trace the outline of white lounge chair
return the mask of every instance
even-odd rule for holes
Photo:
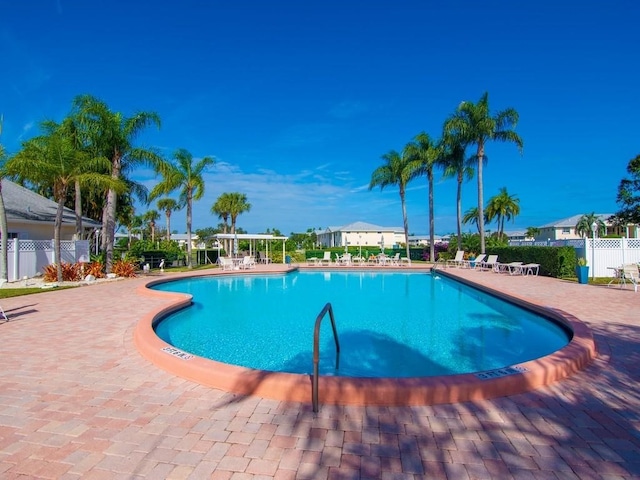
[[[391,265],[396,266],[400,266],[400,253],[396,253],[393,257],[390,258],[390,261]]]
[[[351,254],[349,253],[345,253],[345,254],[339,257],[337,263],[340,265],[346,266],[350,266],[352,263]]]
[[[463,262],[463,266],[469,268],[475,269],[479,269],[479,267],[482,263],[484,260],[486,256],[485,254],[479,254],[472,260],[464,260]]]
[[[322,259],[320,259],[320,265],[330,265],[331,263],[331,252],[329,251],[325,251]]]
[[[522,274],[525,275],[533,275],[537,276],[539,272],[539,270],[540,264],[532,263],[529,263],[522,265]]]
[[[497,272],[497,268],[499,264],[498,259],[498,255],[488,255],[487,259],[481,263],[481,269],[484,270],[488,270],[490,269]]]
[[[450,266],[461,267],[464,265],[464,253],[466,253],[462,250],[457,250],[456,254],[454,259],[447,260],[446,266]]]

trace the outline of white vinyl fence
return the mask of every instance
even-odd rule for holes
[[[625,264],[636,263],[640,263],[640,239],[636,238],[589,238],[585,239],[562,240],[546,242],[537,242],[515,241],[510,242],[510,246],[573,246],[576,250],[577,257],[584,257],[590,269],[589,276],[602,277],[615,277],[615,268]]]
[[[640,263],[640,239],[636,238],[629,239],[625,238],[613,239],[615,238],[593,238],[585,240],[583,249],[577,248],[577,255],[582,256],[586,259],[590,269],[589,275],[597,277],[613,277],[615,273],[614,268],[625,264],[636,263]]]
[[[54,253],[54,240],[28,240],[12,239],[8,241],[7,250],[7,266],[8,282],[20,280],[26,277],[30,278],[42,273],[44,268],[51,264],[57,263]],[[61,261],[65,263],[90,262],[90,246],[88,240],[80,240],[78,241],[61,241]]]

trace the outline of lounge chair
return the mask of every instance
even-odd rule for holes
[[[390,261],[391,265],[396,266],[400,266],[400,253],[396,253],[393,257],[390,258]]]
[[[481,262],[480,266],[482,270],[489,270],[497,271],[497,267],[499,264],[498,259],[498,255],[488,255],[487,259],[485,261]]]
[[[322,259],[320,259],[320,265],[327,265],[327,266],[331,264],[331,252],[329,251],[325,251]]]
[[[532,263],[528,263],[523,265],[522,266],[522,274],[526,276],[529,275],[533,275],[537,276],[539,272],[539,270],[540,264]]]
[[[464,253],[466,253],[462,250],[457,250],[456,254],[454,259],[447,260],[446,266],[450,266],[461,267],[464,265]]]
[[[479,254],[472,260],[464,260],[463,262],[463,266],[465,267],[474,269],[479,268],[480,265],[484,260],[486,256],[485,254]]]
[[[411,265],[411,259],[408,257],[401,257],[400,260],[400,265],[407,265],[407,266]]]
[[[511,275],[517,275],[522,274],[522,270],[523,262],[510,262],[508,263],[499,263],[497,269],[498,273],[503,273],[507,272]]]
[[[310,266],[316,266],[318,265],[320,260],[316,257],[309,257],[311,258],[307,258],[307,265]]]
[[[634,287],[634,291],[637,292],[638,290],[638,285],[640,282],[640,273],[639,268],[637,264],[626,264],[622,266],[621,287],[626,284],[627,281],[631,283]]]
[[[340,265],[346,266],[350,266],[352,263],[351,254],[349,253],[345,253],[345,254],[339,257],[338,258],[337,263]]]

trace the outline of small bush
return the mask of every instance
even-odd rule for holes
[[[61,263],[62,273],[62,281],[79,281],[82,275],[81,264],[77,263],[73,264],[63,262]],[[46,282],[53,282],[57,281],[57,264],[51,264],[44,268],[43,277]]]
[[[123,260],[119,260],[114,262],[112,268],[112,273],[113,273],[120,277],[136,277],[137,265],[131,261]]]
[[[98,261],[94,261],[84,265],[84,275],[93,275],[96,279],[105,277],[104,270],[104,266],[102,262]]]

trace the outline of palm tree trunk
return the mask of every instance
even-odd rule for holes
[[[400,194],[402,211],[403,219],[403,223],[405,238],[405,243],[406,253],[407,259],[410,259],[410,252],[408,236],[409,228],[408,223],[408,219],[406,210],[405,195],[404,188],[400,188]]]
[[[7,269],[8,257],[7,253],[8,247],[8,230],[6,212],[4,202],[2,195],[2,178],[0,178],[0,233],[1,237],[0,242],[0,279],[8,280],[8,273]]]
[[[462,190],[463,177],[462,173],[458,173],[457,184],[457,229],[458,249],[460,249],[462,242],[462,234],[461,232],[462,226],[461,194]]]
[[[478,226],[480,237],[480,253],[485,254],[485,227],[484,223],[483,190],[483,170],[484,144],[483,140],[479,140],[477,153],[478,161],[477,180],[478,178]]]
[[[435,255],[435,250],[434,215],[434,206],[433,183],[433,174],[431,170],[427,174],[428,181],[429,197],[429,213],[430,235],[430,259],[433,263]]]
[[[193,268],[192,261],[192,250],[191,239],[192,217],[192,193],[190,189],[187,194],[187,203],[186,201],[187,217],[186,223],[187,229],[187,266],[189,269]]]
[[[54,253],[56,262],[57,282],[63,282],[62,270],[61,247],[60,236],[61,238],[61,231],[62,219],[64,207],[64,197],[58,197],[58,203],[54,225]]]
[[[82,240],[83,238],[82,209],[82,199],[80,183],[76,179],[75,184],[75,199],[76,233],[76,240]]]
[[[105,207],[105,215],[103,215],[103,249],[105,253],[105,269],[107,273],[111,273],[113,262],[113,252],[115,229],[115,223],[117,203],[117,194],[113,189],[109,189],[107,195],[107,201]],[[111,175],[114,180],[119,180],[121,171],[121,159],[120,152],[115,151],[112,160],[112,170]]]

